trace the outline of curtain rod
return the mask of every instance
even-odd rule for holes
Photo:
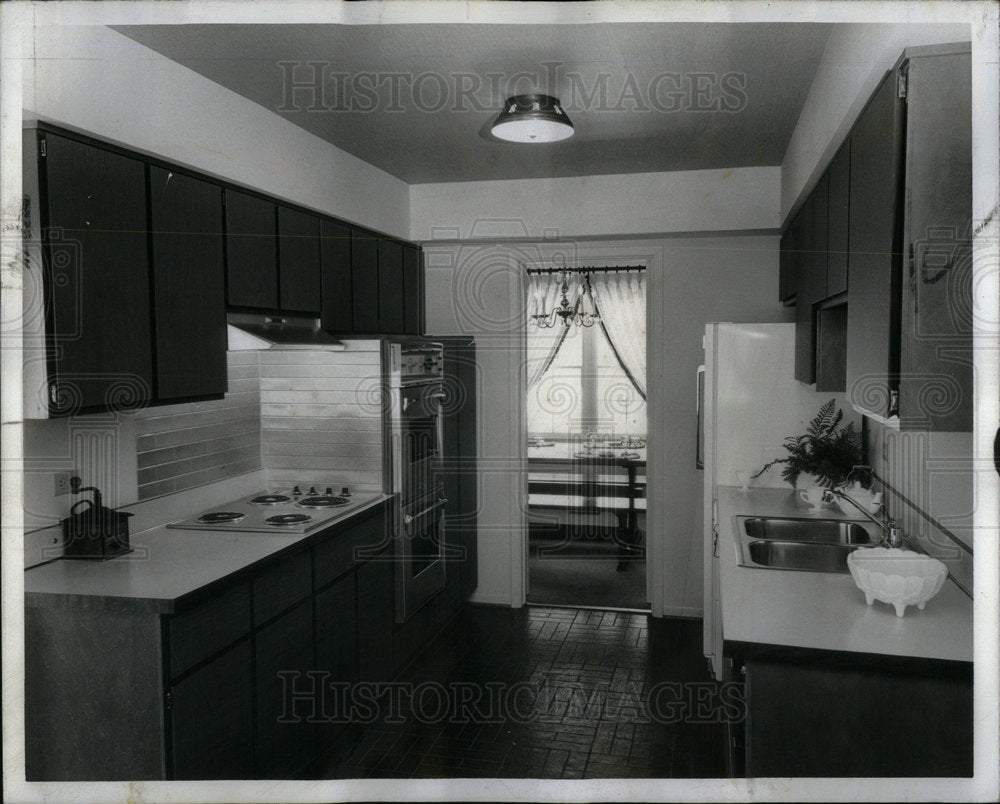
[[[528,275],[567,273],[574,274],[643,272],[647,267],[640,265],[632,265],[630,266],[615,266],[571,268],[567,267],[555,268],[531,268],[525,269]]]

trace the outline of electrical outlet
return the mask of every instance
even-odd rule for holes
[[[70,484],[71,472],[58,472],[54,474],[54,496],[59,496],[67,494],[70,492]]]

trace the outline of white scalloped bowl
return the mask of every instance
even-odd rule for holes
[[[927,601],[933,598],[940,590],[947,576],[947,568],[942,562],[932,557],[901,548],[876,547],[857,550],[848,555],[847,566],[857,586],[865,595],[867,605],[871,606],[875,599],[893,605],[897,616],[902,618],[908,605],[915,605],[922,611]]]

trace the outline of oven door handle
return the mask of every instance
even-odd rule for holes
[[[414,521],[430,513],[442,505],[448,502],[447,498],[442,497],[415,515],[405,514],[403,518],[405,524],[409,525]]]

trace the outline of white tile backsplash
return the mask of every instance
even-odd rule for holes
[[[227,355],[228,391],[223,399],[152,407],[136,413],[136,440],[138,499],[145,500],[232,477],[262,468],[259,361],[257,352],[229,351]]]
[[[972,556],[945,534],[945,529],[974,550],[973,516],[975,508],[971,433],[901,432],[869,420],[866,448],[874,469],[896,492],[887,494],[887,510],[908,537],[917,541],[922,548],[945,563],[954,579],[971,593],[973,586]]]
[[[264,351],[260,353],[262,434],[262,460],[271,486],[300,481],[323,486],[348,486],[361,491],[382,491],[381,363],[379,341],[353,340],[344,342],[347,348],[344,352],[313,351],[279,352]]]

